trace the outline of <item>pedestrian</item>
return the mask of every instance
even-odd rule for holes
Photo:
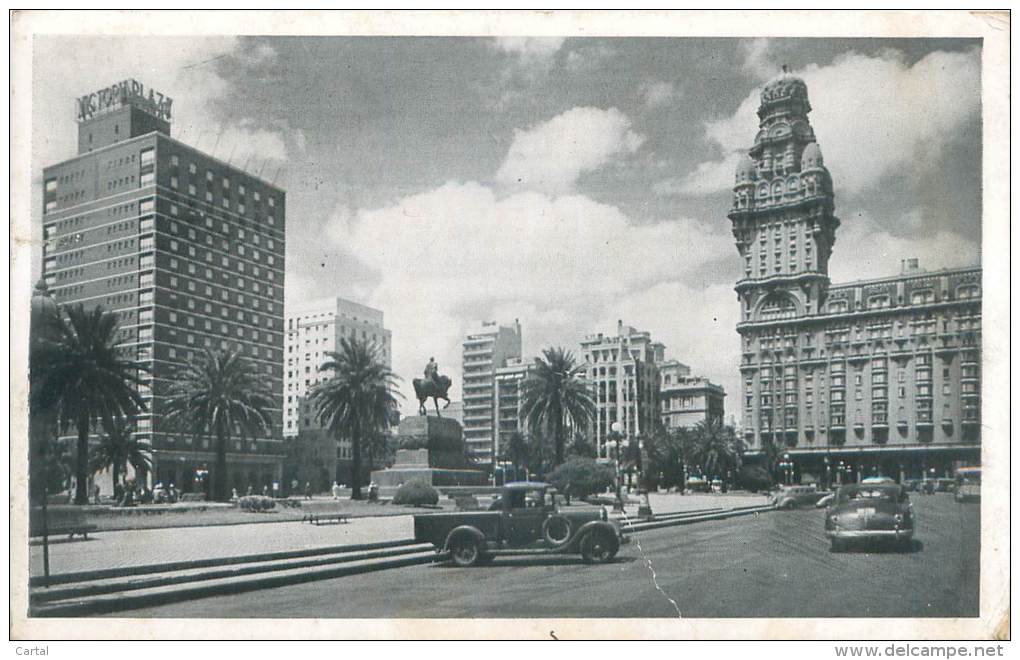
[[[253,487],[250,483],[247,488],[246,495],[251,497],[254,493],[254,489]]]
[[[100,496],[101,490],[100,486],[97,482],[93,487],[93,503],[97,505],[100,504]]]
[[[231,500],[235,502],[238,498],[238,492],[236,488],[237,487],[233,488],[232,487]]]
[[[331,490],[334,500],[340,500],[340,487],[336,481],[334,481]]]
[[[311,483],[306,481],[304,493],[305,495],[305,499],[312,499],[312,490]]]
[[[269,496],[269,488],[268,484],[267,484],[263,486],[262,494],[264,498]]]

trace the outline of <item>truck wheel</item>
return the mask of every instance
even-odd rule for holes
[[[552,547],[558,547],[568,542],[572,536],[572,525],[569,519],[561,515],[551,516],[543,523],[542,531],[543,538],[548,545]]]
[[[619,541],[616,536],[603,529],[596,529],[586,535],[581,544],[581,551],[582,559],[587,563],[601,564],[611,561],[617,553],[619,548]]]
[[[478,542],[474,539],[467,536],[462,536],[451,541],[449,548],[454,564],[460,567],[470,567],[476,565],[481,557],[482,553]]]

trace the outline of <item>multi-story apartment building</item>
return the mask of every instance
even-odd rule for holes
[[[738,166],[730,219],[745,274],[737,283],[740,317],[743,429],[746,446],[769,457],[788,453],[799,472],[845,480],[881,473],[898,478],[947,473],[956,462],[980,460],[980,368],[981,272],[979,267],[925,272],[908,259],[899,275],[836,285],[829,282],[828,263],[840,222],[834,214],[833,182],[807,117],[811,109],[805,83],[786,72],[763,88],[759,111],[760,129],[747,157]]]
[[[714,423],[722,423],[724,416],[724,404],[725,392],[721,386],[702,376],[692,375],[688,366],[675,360],[668,360],[659,365],[661,417],[662,425],[667,429],[695,427],[699,422]]]
[[[591,334],[581,341],[581,351],[586,369],[586,377],[590,385],[597,410],[594,422],[594,442],[600,456],[607,457],[606,440],[612,431],[614,422],[620,422],[620,433],[626,438],[638,437],[653,430],[659,417],[659,366],[664,360],[664,344],[652,341],[650,333],[638,330],[619,321],[616,335]]]
[[[491,463],[495,460],[497,439],[495,411],[495,378],[497,369],[505,365],[507,360],[521,357],[521,325],[516,319],[512,326],[502,326],[495,322],[487,321],[469,329],[463,344],[463,421],[466,450],[474,460],[484,463]]]
[[[239,489],[264,486],[280,479],[282,461],[283,323],[285,232],[285,193],[281,188],[175,140],[170,135],[170,100],[132,80],[78,99],[78,155],[43,170],[43,276],[58,305],[101,306],[118,314],[120,351],[150,366],[140,391],[149,409],[135,421],[136,437],[152,444],[153,469],[147,479],[172,483],[186,492],[210,482],[195,480],[214,468],[213,440],[166,427],[162,414],[163,403],[178,369],[204,351],[237,351],[253,363],[272,391],[271,430],[258,438],[232,439],[228,448],[229,484]]]
[[[283,434],[288,444],[287,473],[300,481],[311,480],[314,486],[332,479],[345,483],[349,482],[351,448],[349,440],[338,441],[318,423],[309,395],[315,385],[332,377],[329,372],[319,371],[319,367],[328,359],[326,353],[340,351],[342,338],[353,338],[374,343],[379,357],[390,367],[392,363],[392,332],[384,327],[384,316],[382,311],[337,296],[293,304],[287,308],[286,323]],[[323,456],[331,456],[332,460],[323,463]],[[316,461],[316,465],[304,465],[310,460]]]
[[[534,362],[520,358],[509,358],[504,366],[497,368],[495,374],[494,417],[497,429],[495,452],[497,459],[501,456],[513,433],[526,433],[527,425],[521,414],[521,409],[523,402],[523,385],[533,369]]]

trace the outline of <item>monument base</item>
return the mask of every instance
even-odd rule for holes
[[[393,467],[371,472],[371,481],[378,486],[382,494],[389,495],[402,484],[415,480],[435,487],[466,486],[485,486],[488,482],[484,471],[470,468],[463,451],[462,427],[455,419],[419,416],[402,419],[397,432],[398,447]]]

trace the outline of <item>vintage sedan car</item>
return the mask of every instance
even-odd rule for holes
[[[800,507],[807,507],[814,506],[817,502],[828,494],[826,491],[821,491],[814,485],[793,485],[781,487],[779,491],[772,495],[772,502],[777,509],[792,509]]]
[[[832,504],[825,512],[825,534],[830,539],[832,552],[840,552],[850,542],[866,540],[890,540],[902,547],[909,547],[914,531],[914,520],[912,508],[906,489],[897,484],[868,484],[858,483],[840,487]]]
[[[976,502],[980,501],[981,482],[981,467],[962,467],[957,470],[956,477],[957,481],[954,493],[954,499],[958,502]]]
[[[452,560],[457,566],[465,567],[489,562],[494,556],[579,553],[586,563],[604,563],[612,560],[622,544],[628,541],[614,521],[610,521],[606,508],[585,507],[563,512],[557,508],[550,492],[551,486],[541,482],[513,482],[504,485],[494,508],[487,511],[446,512],[414,515],[414,537],[418,543],[431,543],[438,552],[449,552]]]

